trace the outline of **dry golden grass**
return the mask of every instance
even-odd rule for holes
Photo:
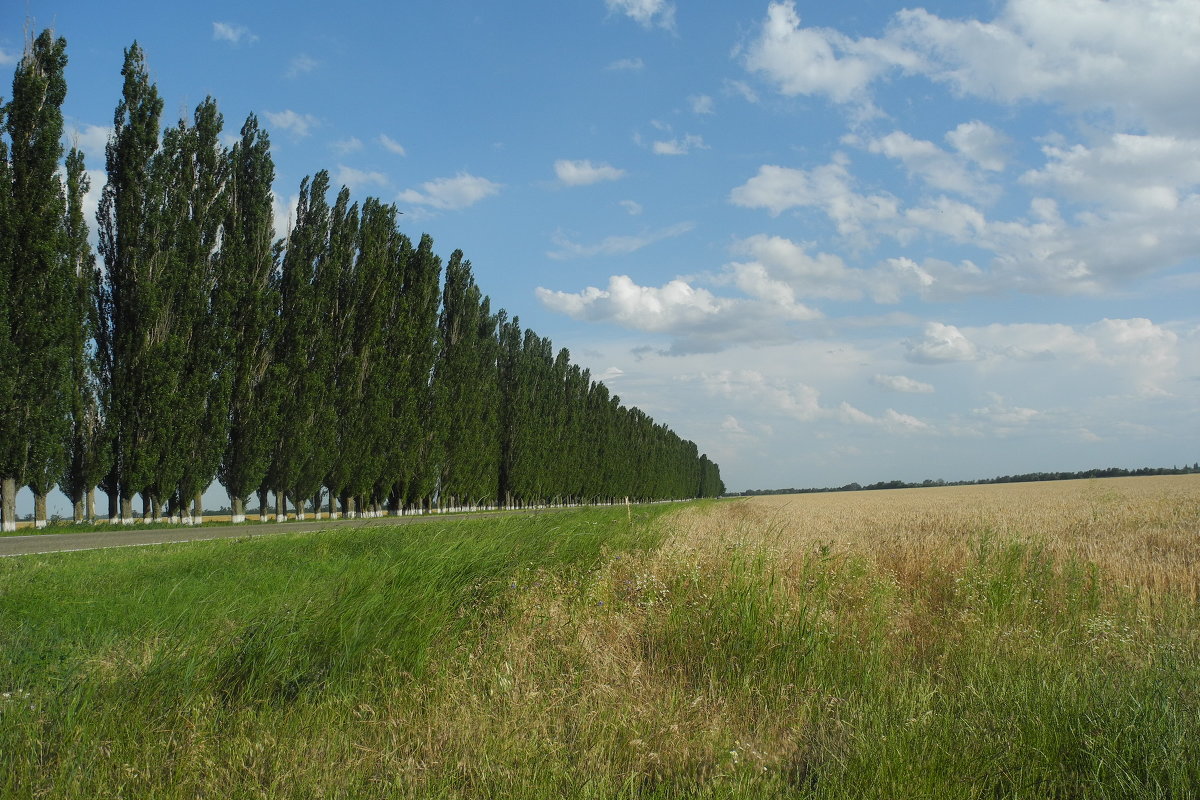
[[[875,715],[898,715],[913,726],[945,724],[936,674],[970,650],[1013,657],[1058,659],[1076,643],[1090,656],[1144,670],[1156,652],[1150,631],[1131,630],[1112,610],[1132,597],[1144,620],[1162,598],[1197,597],[1200,556],[1200,476],[1167,477],[764,497],[691,507],[669,517],[666,541],[654,551],[612,558],[591,574],[529,573],[507,596],[508,607],[468,645],[444,653],[439,679],[417,690],[398,693],[370,712],[380,720],[358,754],[416,794],[450,775],[462,796],[484,796],[506,784],[550,783],[566,794],[580,789],[563,783],[563,766],[605,781],[582,793],[603,797],[603,788],[646,791],[658,786],[758,787],[784,793],[806,786],[812,775],[866,748],[856,730],[887,730]],[[991,571],[977,569],[983,557],[1015,543],[1022,546],[1011,579],[1028,585],[1014,594],[1013,605],[1030,604],[1003,624],[983,620]],[[1104,586],[1096,606],[1081,616],[1076,639],[1052,638],[1038,624],[1079,599],[1058,585],[1073,567],[1081,580]],[[1049,570],[1043,586],[1035,572]]]

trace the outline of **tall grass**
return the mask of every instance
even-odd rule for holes
[[[607,548],[641,548],[654,541],[647,523],[665,508],[571,512],[390,528],[372,527],[304,535],[28,557],[0,562],[0,790],[4,796],[193,796],[206,779],[238,766],[219,754],[243,744],[226,734],[248,724],[257,742],[292,724],[307,728],[331,723],[322,707],[352,708],[383,691],[428,680],[428,657],[437,644],[479,628],[520,569],[586,569]],[[239,786],[242,778],[211,786],[218,795]]]
[[[0,713],[5,796],[106,797],[733,798],[1168,798],[1200,796],[1200,479],[1189,477],[847,494],[700,504],[662,518],[564,514],[530,521],[459,523],[432,534],[427,527],[176,548],[42,557],[1,573],[6,686],[17,689]]]

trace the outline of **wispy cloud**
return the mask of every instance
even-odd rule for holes
[[[598,182],[618,180],[626,174],[625,170],[614,167],[606,163],[593,164],[590,160],[571,160],[559,159],[554,164],[555,173],[561,184],[569,186],[580,186],[593,184]]]
[[[607,64],[606,69],[612,71],[638,71],[644,68],[644,63],[642,59],[637,57],[620,59]]]
[[[247,27],[241,24],[215,21],[212,25],[212,36],[215,41],[224,41],[236,45],[244,43],[254,43],[260,38]]]
[[[552,240],[559,249],[547,253],[547,257],[558,260],[605,255],[622,255],[632,253],[659,241],[680,236],[695,229],[695,223],[688,221],[664,228],[633,235],[616,235],[607,237],[595,244],[587,245],[572,241],[561,231],[556,233]]]
[[[340,155],[345,155],[362,150],[363,142],[356,137],[350,137],[350,138],[333,142],[330,146]]]
[[[675,5],[667,0],[604,0],[610,12],[624,14],[644,27],[648,28],[657,26],[669,30],[674,30],[675,22]]]
[[[892,375],[876,374],[872,380],[874,384],[893,391],[905,393],[934,393],[934,386],[902,375]]]
[[[709,149],[700,135],[686,134],[686,135],[668,140],[655,141],[652,146],[653,152],[658,155],[667,155],[676,156],[689,154],[693,150],[702,150]]]
[[[378,143],[391,153],[402,156],[406,155],[405,149],[401,144],[385,134],[380,134],[378,138]]]
[[[296,56],[290,61],[288,69],[285,73],[285,77],[292,79],[299,77],[316,69],[320,62],[303,53]]]
[[[699,115],[710,115],[715,113],[715,101],[711,96],[701,94],[688,97],[692,112]]]

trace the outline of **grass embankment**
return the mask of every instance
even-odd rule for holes
[[[98,552],[4,563],[3,632],[14,694],[0,720],[8,795],[167,797],[907,797],[1193,797],[1200,791],[1200,481],[1190,476],[765,498],[690,507],[646,529],[606,511],[531,520],[485,521],[399,532],[180,546],[160,555]]]

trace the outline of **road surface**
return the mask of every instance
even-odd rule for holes
[[[244,538],[278,534],[312,532],[341,527],[393,526],[441,520],[454,520],[492,515],[499,512],[480,512],[357,519],[294,521],[279,523],[247,523],[239,525],[216,525],[196,527],[160,528],[139,530],[136,524],[128,526],[117,525],[108,530],[76,533],[0,536],[0,556],[11,556],[117,547],[139,546],[226,538]],[[557,509],[543,509],[535,513]]]

